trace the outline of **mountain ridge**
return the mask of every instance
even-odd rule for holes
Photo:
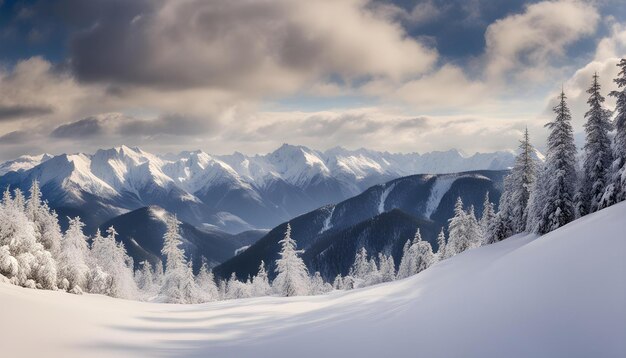
[[[457,150],[443,152],[399,154],[365,149],[351,150],[337,147],[324,151],[313,150],[306,147],[284,144],[269,154],[249,156],[240,153],[218,156],[199,151],[186,151],[175,154],[157,155],[135,147],[122,146],[99,150],[92,154],[81,153],[56,155],[27,156],[0,164],[0,188],[12,187],[28,190],[33,180],[37,180],[44,189],[44,198],[50,201],[52,207],[67,207],[73,211],[85,211],[95,204],[99,209],[101,218],[91,218],[96,226],[116,215],[150,205],[158,205],[196,226],[213,226],[232,233],[258,228],[270,228],[296,216],[325,205],[333,204],[359,194],[369,187],[408,175],[426,173],[434,174],[483,169],[505,169],[513,165],[514,157],[511,152],[478,153],[467,157]]]

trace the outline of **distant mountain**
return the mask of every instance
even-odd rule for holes
[[[304,250],[303,257],[310,269],[319,271],[329,280],[340,272],[345,274],[357,250],[363,247],[374,253],[381,252],[392,254],[399,265],[402,245],[413,236],[418,227],[422,232],[422,237],[437,248],[436,237],[440,229],[447,226],[447,220],[452,216],[456,199],[460,196],[467,207],[474,205],[477,215],[482,215],[484,194],[489,191],[492,202],[497,203],[501,194],[504,177],[509,171],[474,171],[455,174],[417,175],[399,178],[370,188],[358,195],[334,205],[325,206],[290,220],[292,236],[297,242],[299,249]],[[283,237],[287,222],[275,228],[249,248],[215,268],[214,272],[220,277],[227,277],[234,271],[240,279],[255,274],[261,259],[269,264],[271,271],[279,251],[279,242]]]
[[[107,228],[113,226],[118,233],[118,240],[124,243],[128,253],[133,258],[136,269],[141,261],[147,260],[154,265],[160,260],[164,261],[161,251],[163,244],[163,236],[166,230],[165,217],[172,214],[157,206],[151,206],[138,209],[119,216],[101,225],[100,230],[105,233]],[[205,258],[210,266],[214,266],[234,256],[237,249],[251,245],[267,232],[263,231],[249,231],[236,235],[232,235],[215,229],[207,230],[201,230],[186,222],[182,222],[180,227],[183,240],[182,246],[187,257],[193,260],[194,269],[198,270],[202,262],[202,258]]]
[[[0,165],[0,190],[8,186],[27,190],[33,180],[39,180],[44,197],[61,217],[81,215],[91,231],[105,221],[127,212],[155,204],[177,214],[183,220],[197,227],[212,227],[233,233],[259,228],[270,228],[294,217],[322,206],[339,202],[360,193],[367,188],[396,178],[418,173],[444,173],[480,169],[506,169],[512,165],[514,158],[511,152],[499,152],[466,156],[455,150],[422,154],[396,154],[361,149],[352,151],[341,148],[334,148],[323,152],[286,144],[266,155],[247,156],[240,153],[222,156],[213,156],[200,151],[184,152],[160,156],[135,148],[123,146],[99,151],[93,154],[64,154],[52,157],[46,154],[32,157],[23,157]]]
[[[32,168],[52,158],[52,155],[48,154],[40,154],[42,155],[33,156],[25,155],[13,160],[8,161],[0,164],[0,176],[4,175],[10,172],[21,172]]]

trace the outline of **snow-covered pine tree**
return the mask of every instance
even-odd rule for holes
[[[483,205],[483,212],[480,221],[480,226],[482,231],[483,239],[485,239],[489,234],[489,229],[494,221],[496,216],[494,206],[492,202],[490,201],[489,192],[486,192]],[[442,232],[440,235],[444,232],[442,228]],[[444,239],[445,241],[445,236]]]
[[[498,212],[493,219],[485,235],[483,245],[492,244],[502,240],[508,237],[510,233],[510,226],[506,226],[504,221],[502,218],[503,213]]]
[[[29,220],[25,212],[24,200],[19,191],[16,191],[15,199],[12,198],[8,188],[0,204],[0,275],[5,276],[11,283],[25,287],[34,288],[55,289],[57,281],[57,266],[52,256],[37,239],[34,223]]]
[[[405,244],[403,248],[403,255],[401,258],[400,263],[397,274],[397,279],[402,279],[410,276],[416,273],[416,252],[414,249],[414,242],[421,240],[421,233],[418,227],[412,242],[409,238]]]
[[[107,240],[101,235],[101,231],[98,229],[92,240],[90,253],[91,259],[89,263],[90,269],[87,275],[87,279],[85,288],[88,292],[98,294],[107,294],[112,286],[112,278],[103,268],[104,264],[100,261],[108,261],[111,254],[109,249]]]
[[[137,297],[138,292],[133,273],[133,260],[127,253],[123,243],[118,243],[116,240],[117,233],[112,226],[107,231],[107,237],[102,237],[99,231],[93,240],[91,248],[91,256],[95,269],[103,271],[107,275],[106,283],[103,284],[97,280],[92,280],[93,284],[98,283],[92,286],[96,293],[104,294],[109,296],[129,299]],[[100,277],[100,273],[96,271],[92,276],[94,278]],[[89,292],[94,292],[91,288]]]
[[[166,217],[166,232],[164,235],[164,244],[161,252],[166,258],[166,262],[164,276],[164,282],[160,292],[163,300],[169,303],[197,303],[202,301],[202,296],[195,282],[191,268],[186,261],[183,249],[179,247],[182,243],[182,239],[179,228],[180,223],[177,219],[175,215]]]
[[[252,286],[251,283],[242,282],[238,280],[235,273],[233,272],[230,277],[226,284],[226,299],[233,299],[248,298],[252,296],[251,293]]]
[[[418,229],[411,245],[407,251],[406,255],[402,259],[398,271],[397,278],[400,279],[414,275],[426,269],[436,262],[437,258],[433,252],[430,244],[421,238],[420,230]]]
[[[333,289],[340,290],[344,289],[343,276],[342,278],[341,274],[338,274],[335,278],[333,282]]]
[[[499,241],[512,235],[526,230],[528,211],[528,204],[533,186],[537,173],[537,163],[533,156],[535,150],[530,141],[528,129],[526,128],[523,138],[520,142],[518,154],[510,174],[505,178],[504,187],[504,191],[501,196],[499,207],[499,227],[496,231],[497,235],[492,232],[487,235],[489,242]]]
[[[370,266],[368,260],[367,250],[363,247],[355,254],[355,259],[349,271],[349,275],[357,280],[361,281],[366,279],[370,272]]]
[[[533,216],[529,220],[532,231],[539,234],[544,234],[556,229],[574,220],[575,216],[575,206],[574,199],[576,187],[576,147],[574,143],[573,130],[571,124],[571,116],[563,90],[560,96],[559,104],[553,108],[556,115],[555,120],[545,125],[551,130],[548,137],[546,162],[534,188],[540,188],[532,196],[534,201],[531,205]]]
[[[146,260],[140,262],[140,268],[135,274],[135,280],[138,287],[142,292],[145,295],[149,297],[153,295],[156,287],[155,282],[154,272],[150,263]]]
[[[163,262],[159,259],[156,263],[154,267],[154,282],[155,286],[159,288],[163,285],[164,281],[164,269]]]
[[[584,159],[579,191],[576,204],[579,217],[598,210],[609,180],[612,157],[611,140],[609,133],[612,129],[612,124],[610,120],[611,113],[603,107],[605,99],[600,93],[601,87],[599,82],[597,73],[594,73],[593,80],[591,85],[587,92],[590,96],[587,102],[591,108],[585,114],[586,122],[584,125],[586,133],[586,142],[584,148]]]
[[[61,253],[59,259],[59,276],[67,280],[68,285],[67,289],[71,290],[78,286],[80,292],[86,287],[89,270],[89,265],[91,260],[88,242],[88,237],[84,234],[83,229],[84,225],[79,217],[69,218],[69,225],[61,243]]]
[[[455,206],[454,215],[449,221],[449,225],[448,229],[449,235],[448,241],[445,252],[444,259],[451,257],[465,250],[469,247],[470,243],[467,237],[467,220],[468,222],[467,214],[463,208],[463,200],[458,196]]]
[[[438,260],[442,260],[445,258],[446,244],[446,238],[444,230],[444,228],[442,227],[439,234],[438,233],[437,241],[438,247],[436,255]]]
[[[198,274],[195,278],[196,283],[199,288],[204,296],[204,301],[214,301],[219,300],[219,295],[218,288],[215,282],[214,276],[211,270],[209,270],[205,259],[204,258],[201,267]]]
[[[378,257],[379,261],[379,265],[380,269],[379,269],[382,282],[389,282],[395,280],[396,274],[395,269],[395,265],[394,261],[393,256],[389,256],[382,254],[384,253],[379,253]]]
[[[319,295],[327,293],[333,290],[333,286],[328,283],[326,283],[323,279],[321,275],[318,271],[316,271],[311,279],[311,294],[314,295]]]
[[[473,205],[471,205],[466,217],[467,218],[466,225],[467,225],[466,230],[466,234],[469,241],[469,248],[473,248],[481,246],[484,240],[483,232],[479,223],[475,215],[475,210]]]
[[[264,261],[262,260],[259,266],[257,273],[252,280],[252,295],[255,297],[266,296],[271,294],[271,286],[269,280],[268,274],[266,270]]]
[[[62,233],[58,222],[58,218],[55,212],[51,210],[46,203],[42,201],[42,197],[38,181],[34,180],[30,189],[30,196],[26,204],[26,212],[28,219],[34,223],[37,240],[43,244],[44,248],[50,252],[55,260],[58,259],[59,250],[62,237]]]
[[[291,227],[288,222],[284,238],[280,242],[281,246],[280,257],[276,262],[276,271],[277,275],[273,282],[273,287],[276,293],[282,296],[292,296],[307,295],[309,291],[310,280],[307,268],[302,260],[298,255],[296,248],[296,242],[291,237]]]
[[[604,208],[619,202],[626,200],[626,59],[621,59],[617,66],[620,68],[619,76],[613,80],[618,85],[618,90],[611,91],[608,95],[616,98],[615,118],[613,123],[615,128],[615,134],[613,144],[613,162],[611,168],[611,178],[601,201],[600,207]]]

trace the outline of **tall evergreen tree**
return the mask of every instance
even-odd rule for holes
[[[446,244],[446,238],[444,230],[444,228],[442,227],[439,234],[437,238],[437,242],[438,246],[437,253],[438,260],[442,260],[445,258]]]
[[[579,217],[595,211],[599,209],[600,201],[606,189],[608,183],[612,161],[611,141],[609,133],[612,129],[612,124],[610,120],[610,112],[603,107],[605,99],[600,93],[601,87],[599,83],[597,72],[593,77],[593,81],[587,92],[590,96],[587,102],[591,108],[585,114],[586,122],[584,125],[586,133],[586,142],[584,148],[585,152],[582,175],[580,182],[580,188],[577,199],[577,208]]]
[[[191,267],[186,261],[183,249],[179,247],[182,243],[182,239],[179,227],[180,223],[175,216],[168,216],[166,220],[166,232],[164,235],[164,244],[161,252],[166,258],[166,262],[164,276],[164,282],[161,291],[162,298],[165,302],[172,303],[197,303],[203,301],[203,296],[195,281]]]
[[[514,166],[509,175],[505,179],[504,191],[501,197],[499,208],[499,221],[495,237],[498,241],[515,234],[526,230],[528,211],[528,206],[533,184],[535,180],[537,168],[537,164],[533,156],[535,150],[530,141],[528,130],[526,128],[523,139],[520,141],[519,152],[516,158]],[[486,237],[494,236],[494,231]]]
[[[288,222],[284,238],[280,241],[281,247],[280,257],[276,262],[276,271],[277,275],[273,282],[274,289],[277,293],[283,296],[289,296],[308,295],[310,288],[310,281],[307,268],[302,260],[298,255],[296,248],[296,243],[291,237],[291,227]]]
[[[611,174],[610,183],[607,187],[600,205],[602,207],[607,207],[616,203],[626,200],[626,59],[621,59],[617,66],[621,68],[618,77],[613,81],[618,85],[618,90],[610,92],[609,95],[616,98],[616,104],[614,124],[615,129],[615,133],[613,145],[613,161],[611,169]]]
[[[69,291],[76,288],[80,292],[86,286],[89,270],[89,265],[91,261],[89,247],[87,242],[88,238],[83,232],[84,225],[79,217],[69,219],[69,226],[65,234],[61,243],[61,252],[59,266],[59,272],[60,276],[66,279],[69,285],[66,287]]]
[[[133,260],[127,253],[123,243],[118,243],[116,240],[117,233],[112,226],[107,231],[107,237],[101,237],[99,230],[93,241],[91,247],[91,256],[93,265],[92,270],[96,269],[95,274],[92,273],[90,281],[90,292],[98,293],[108,295],[114,297],[129,298],[133,298],[137,297],[137,287],[133,275]],[[104,277],[100,274],[104,272],[105,282],[94,278]]]
[[[483,238],[488,237],[489,229],[495,219],[495,211],[493,203],[490,201],[489,192],[486,192],[483,204],[483,210],[482,215],[480,221],[480,225],[482,232]]]
[[[368,260],[367,250],[363,247],[356,253],[354,262],[349,271],[349,275],[356,279],[361,280],[365,280],[370,272],[370,268]]]
[[[395,267],[395,263],[392,255],[387,256],[380,252],[378,256],[379,260],[380,273],[382,282],[389,282],[394,280],[396,276]]]
[[[455,206],[454,215],[449,221],[448,231],[449,235],[448,242],[446,246],[444,259],[451,257],[466,250],[470,244],[467,234],[467,220],[468,222],[467,214],[463,208],[463,200],[458,196]]]
[[[466,216],[467,220],[465,224],[466,226],[466,235],[468,239],[469,243],[469,247],[465,249],[473,248],[481,246],[484,240],[483,232],[481,227],[476,217],[475,212],[474,206],[472,205],[469,210]]]
[[[545,125],[551,130],[548,137],[546,161],[535,186],[532,207],[533,217],[529,218],[531,230],[540,234],[544,234],[556,229],[574,220],[575,216],[575,206],[574,199],[576,188],[576,147],[574,143],[573,130],[571,124],[571,115],[566,102],[566,96],[562,90],[560,97],[559,104],[553,108],[556,115],[555,120]]]

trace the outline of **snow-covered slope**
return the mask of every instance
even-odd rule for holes
[[[45,197],[54,208],[71,208],[73,216],[85,210],[86,202],[95,202],[102,207],[100,223],[112,217],[102,214],[106,212],[119,214],[149,205],[159,205],[182,216],[187,221],[196,225],[208,224],[232,231],[255,228],[270,228],[284,221],[324,205],[336,203],[360,193],[367,188],[403,176],[420,173],[442,173],[481,169],[505,169],[513,164],[513,154],[502,152],[465,156],[455,150],[422,154],[394,154],[363,149],[352,151],[336,148],[323,152],[286,144],[266,155],[247,156],[240,153],[216,157],[198,150],[162,156],[126,146],[100,150],[93,154],[65,154],[53,157],[46,155],[20,158],[0,165],[0,189],[9,186],[27,190],[33,180],[39,180],[43,188],[54,188],[52,197]],[[221,222],[219,218],[228,218],[226,225]]]
[[[134,302],[93,295],[76,296],[59,292],[30,290],[0,283],[0,304],[3,323],[0,327],[0,345],[3,355],[13,357],[47,356],[64,357],[112,357],[178,356],[191,357],[361,357],[408,356],[430,357],[522,358],[587,357],[620,358],[626,356],[626,312],[626,241],[623,234],[626,230],[626,202],[584,218],[540,238],[531,235],[514,237],[496,244],[472,250],[442,262],[411,278],[368,288],[313,297],[278,298],[270,297],[194,305],[172,305]]]

